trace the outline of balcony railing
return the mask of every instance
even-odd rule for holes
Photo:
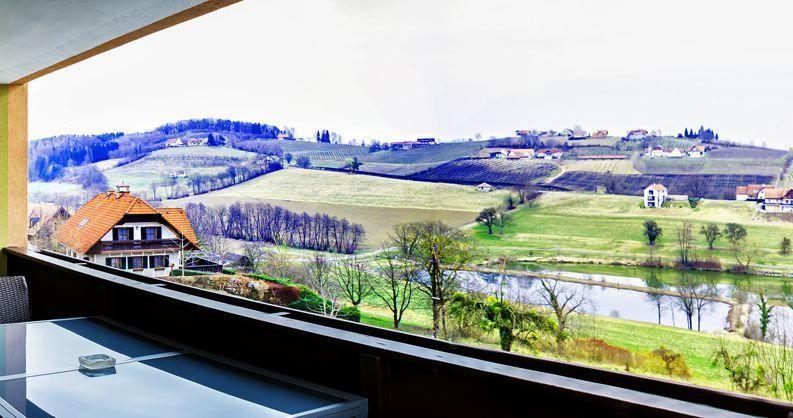
[[[97,244],[95,248],[98,252],[121,251],[148,250],[167,249],[180,249],[180,241],[177,239],[156,239],[154,240],[129,240],[103,241]]]
[[[5,251],[9,274],[27,276],[34,319],[39,320],[56,318],[101,315],[151,333],[229,358],[365,397],[369,400],[370,417],[424,416],[614,416],[618,417],[701,416],[764,416],[786,418],[791,410],[790,404],[675,382],[453,343],[332,318],[133,274],[63,256],[48,255],[8,247]]]

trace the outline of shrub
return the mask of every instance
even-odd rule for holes
[[[235,269],[229,268],[223,268],[222,271],[223,274],[234,275],[236,275],[237,271]]]
[[[343,319],[355,322],[360,322],[361,311],[355,306],[346,306],[341,308],[338,312],[337,317]]]
[[[187,276],[197,276],[202,275],[200,276],[207,275],[207,273],[205,272],[196,271],[192,270],[184,269],[184,275]],[[183,270],[181,269],[175,269],[171,271],[171,276],[181,276]]]
[[[647,355],[637,356],[637,366],[656,373],[679,377],[687,378],[691,377],[691,373],[682,354],[662,346],[654,350]]]
[[[300,298],[300,289],[294,286],[288,286],[276,283],[268,284],[262,299],[267,302],[285,306],[287,306]]]
[[[629,369],[633,366],[635,362],[633,354],[628,350],[617,346],[611,345],[600,339],[591,338],[589,339],[576,339],[572,348],[568,351],[571,356],[590,361],[601,363],[609,363],[624,366]]]

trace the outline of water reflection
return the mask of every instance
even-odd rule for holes
[[[730,306],[724,303],[690,297],[684,298],[662,295],[651,295],[645,292],[607,287],[591,284],[563,282],[559,285],[567,289],[580,292],[587,296],[588,302],[583,312],[596,315],[616,317],[625,319],[656,323],[684,328],[699,329],[703,331],[713,331],[725,329],[727,316]],[[520,276],[505,276],[489,274],[470,273],[462,276],[467,289],[493,294],[502,291],[506,298],[521,302],[540,305],[544,302],[537,290],[539,279]]]
[[[688,328],[691,317],[691,328],[706,331],[722,329],[727,325],[726,320],[730,305],[720,302],[703,302],[698,296],[715,296],[734,299],[736,303],[745,305],[749,309],[747,328],[755,328],[760,317],[757,308],[760,291],[764,292],[774,306],[773,311],[770,341],[792,345],[793,323],[793,279],[714,272],[703,272],[634,267],[573,265],[512,264],[508,269],[532,271],[549,275],[558,275],[598,283],[624,285],[684,293],[684,297],[599,287],[606,290],[590,292],[592,299],[600,309],[593,313],[681,327]],[[632,293],[642,294],[640,303]]]

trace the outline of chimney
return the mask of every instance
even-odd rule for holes
[[[122,194],[131,192],[130,191],[130,186],[122,183],[122,184],[116,186],[116,194],[118,198],[121,194]]]

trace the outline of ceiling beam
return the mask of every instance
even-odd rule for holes
[[[97,46],[54,64],[17,80],[10,84],[24,84],[30,81],[79,62],[123,45],[141,38],[176,25],[204,15],[211,12],[241,1],[242,0],[209,0],[200,4],[175,14],[103,43]]]

